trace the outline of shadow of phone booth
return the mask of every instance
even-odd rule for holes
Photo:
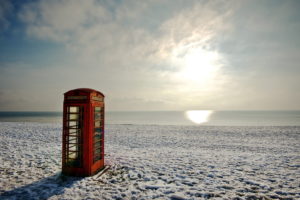
[[[78,89],[70,90],[64,94],[63,119],[63,133],[62,156],[62,172],[64,175],[75,176],[90,176],[95,174],[99,171],[104,168],[104,95],[100,92],[92,89],[84,88],[80,88]]]

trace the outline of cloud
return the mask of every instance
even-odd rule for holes
[[[9,0],[4,0],[0,1],[0,31],[6,30],[9,26],[10,24],[8,19],[6,18],[12,13],[13,9],[13,6]]]
[[[76,33],[89,21],[94,19],[96,13],[99,20],[102,12],[101,7],[94,7],[95,1],[90,0],[82,1],[77,0],[73,1],[68,0],[64,1],[58,0],[53,1],[44,1],[32,2],[27,4],[23,6],[22,10],[19,14],[19,18],[28,25],[27,29],[27,33],[31,36],[36,37],[42,39],[51,39],[55,41],[63,42],[67,42],[72,39],[71,36]]]
[[[214,3],[207,2],[203,4],[191,4],[184,9],[174,8],[179,11],[174,17],[171,13],[168,17],[163,16],[154,9],[159,6],[159,1],[140,2],[130,1],[125,1],[119,4],[114,4],[114,9],[109,9],[108,5],[93,0],[83,1],[70,1],[41,1],[25,5],[19,16],[27,26],[27,31],[30,36],[42,39],[48,39],[61,42],[65,44],[71,49],[80,54],[85,53],[82,57],[105,58],[109,60],[115,57],[124,62],[129,59],[136,60],[141,57],[145,59],[158,56],[170,56],[173,50],[179,46],[196,45],[200,44],[209,46],[209,41],[219,32],[225,29],[227,25],[224,20],[229,14],[229,10],[222,14],[215,12],[214,7],[221,6]],[[147,24],[148,18],[144,17],[144,13],[150,13],[149,18],[155,18],[159,23],[154,30],[152,25]],[[158,18],[159,15],[162,19]]]
[[[284,59],[287,66],[295,62],[286,62],[287,61],[295,58],[300,45],[300,41],[297,34],[300,30],[300,24],[299,22],[300,16],[297,8],[299,4],[294,1],[267,1],[260,3],[246,2],[233,14],[231,22],[232,26],[231,32],[225,33],[218,43],[220,49],[230,57],[229,61],[233,61],[233,66],[238,69],[243,69],[247,70],[252,67],[266,68],[270,67],[274,69],[274,63],[282,62]],[[235,65],[240,65],[239,67],[235,67]]]
[[[156,99],[165,109],[171,109],[175,106],[167,106],[176,99],[181,101],[181,105],[194,103],[185,99],[193,99],[197,93],[212,95],[217,89],[213,90],[208,94],[207,88],[213,88],[223,83],[225,78],[221,74],[205,88],[189,82],[189,80],[180,80],[180,72],[184,66],[178,64],[182,61],[184,55],[195,48],[216,52],[214,41],[217,36],[230,29],[230,24],[227,22],[231,15],[233,3],[227,3],[215,1],[194,1],[188,4],[183,1],[170,2],[166,1],[150,1],[144,2],[128,1],[108,3],[92,1],[39,1],[24,5],[18,17],[25,23],[28,36],[44,40],[50,40],[64,44],[68,51],[73,53],[72,67],[68,67],[73,75],[82,80],[85,71],[94,71],[93,75],[88,76],[86,82],[90,85],[96,85],[97,76],[102,83],[101,87],[106,91],[112,99],[125,99],[124,104],[132,105],[135,98],[142,99],[146,102]]]

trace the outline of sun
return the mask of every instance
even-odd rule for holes
[[[185,65],[182,72],[181,72],[184,77],[190,80],[195,81],[207,80],[211,78],[216,72],[218,67],[217,66],[218,55],[216,52],[212,52],[201,50],[203,49],[197,48],[199,49],[194,49],[187,53],[184,57],[184,65]]]
[[[217,72],[219,67],[218,62],[219,58],[219,54],[217,52],[209,51],[204,50],[200,48],[195,48],[197,49],[192,49],[189,51],[187,53],[183,58],[183,65],[184,65],[181,72],[180,72],[185,79],[196,82],[203,83],[204,83],[210,80],[215,76]]]
[[[220,56],[217,52],[204,50],[200,48],[194,48],[187,51],[187,53],[183,56],[182,65],[182,69],[180,72],[181,76],[185,79],[191,81],[204,83],[212,79],[216,74],[219,68],[218,60],[219,61],[220,60]]]

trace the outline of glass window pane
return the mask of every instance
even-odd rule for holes
[[[95,107],[95,112],[100,112],[101,111],[101,107]]]
[[[94,148],[95,150],[101,148],[101,141],[98,141],[100,142],[96,142],[94,145]]]
[[[81,130],[74,128],[70,128],[69,131],[70,134],[75,134],[79,132]]]
[[[70,106],[69,108],[69,112],[74,113],[78,113],[79,111],[79,107],[77,106]]]
[[[70,145],[69,147],[69,151],[78,151],[78,148],[77,147],[79,146],[75,145]]]
[[[95,111],[95,117],[94,115],[95,120],[101,120],[101,113],[96,113]]]
[[[97,149],[95,151],[96,154],[100,154],[101,152],[101,148]]]
[[[97,160],[101,160],[101,155],[96,155],[98,156],[94,156],[94,162],[99,161]]]
[[[102,139],[102,135],[100,134],[96,134],[98,135],[94,135],[94,142],[97,141],[101,140]]]
[[[78,157],[78,153],[76,152],[70,152],[68,156],[68,159],[77,159]]]
[[[77,144],[78,143],[78,139],[80,138],[77,137],[69,137],[69,144]]]
[[[80,136],[80,129],[69,129],[69,135],[72,136]]]
[[[101,125],[100,121],[95,121],[94,127],[95,126],[96,127],[100,127]]]
[[[69,119],[72,120],[78,120],[79,118],[79,114],[69,114]]]
[[[68,126],[72,128],[77,128],[78,124],[78,121],[69,121],[69,122]]]
[[[101,134],[102,132],[101,128],[94,128],[94,134],[96,135],[97,134]]]

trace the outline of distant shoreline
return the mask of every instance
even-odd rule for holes
[[[176,125],[199,126],[300,126],[300,111],[207,111],[196,110],[192,111],[127,111],[107,111],[105,114],[105,124],[122,124],[145,125]],[[5,122],[40,122],[61,123],[63,114],[64,113],[55,111],[51,112],[41,111],[36,111],[32,112],[28,111],[24,112],[20,111],[16,111],[12,112],[8,111],[0,111],[0,121]]]

